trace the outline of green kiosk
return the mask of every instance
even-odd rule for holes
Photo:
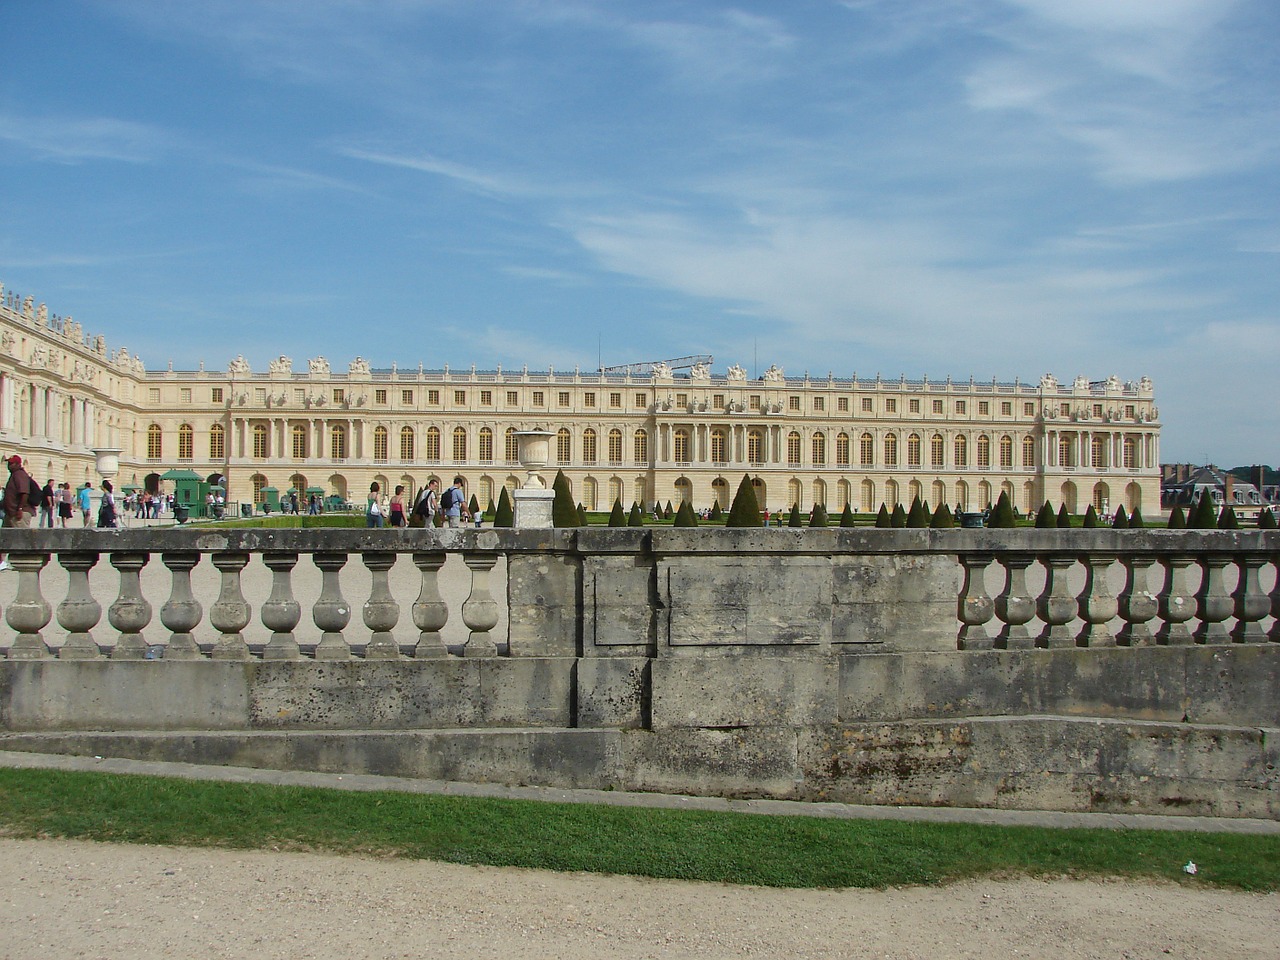
[[[204,517],[206,513],[206,498],[210,489],[208,482],[193,470],[173,469],[161,475],[160,479],[174,483],[175,508],[185,507],[186,514],[195,517]],[[175,509],[175,519],[184,512]]]

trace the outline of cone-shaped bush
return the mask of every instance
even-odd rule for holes
[[[824,506],[816,503],[810,516],[809,527],[826,527],[830,524],[827,512]]]
[[[1218,518],[1217,528],[1227,530],[1236,530],[1240,529],[1239,522],[1232,505],[1226,505],[1222,510]]]
[[[1057,526],[1060,528],[1067,528],[1071,527],[1071,516],[1068,510],[1065,501],[1059,509],[1057,517]]]
[[[839,520],[839,527],[852,527],[855,525],[853,512],[850,505],[846,503]]]
[[[1217,526],[1218,512],[1215,508],[1212,497],[1206,489],[1196,504],[1188,521],[1188,526],[1197,529],[1215,529]]]
[[[793,504],[788,515],[787,527],[803,527],[803,521],[798,508],[798,504]]]
[[[988,522],[988,526],[994,528],[1011,528],[1015,525],[1012,506],[1007,492],[1002,491],[995,506],[992,510]]]
[[[491,497],[486,508],[485,513],[490,516],[496,515],[496,507],[495,503]]]
[[[914,497],[906,521],[906,526],[912,528],[923,528],[928,526],[929,517],[924,506],[919,497]]]
[[[1117,509],[1114,516],[1112,525],[1114,529],[1129,529],[1129,518],[1122,504]]]
[[[876,517],[875,526],[878,528],[889,528],[893,526],[892,521],[892,517],[886,504],[882,502]]]
[[[954,519],[950,509],[946,503],[941,503],[932,514],[929,526],[934,529],[946,529],[954,527]]]
[[[508,528],[513,526],[514,520],[512,502],[505,486],[501,490],[495,513],[494,526]]]
[[[626,518],[619,497],[615,502],[611,511],[608,523],[608,527],[622,527],[626,525]]]
[[[579,525],[579,519],[567,478],[562,470],[555,475],[552,487],[554,494],[552,509],[553,526],[557,528],[564,528],[575,527]]]
[[[583,505],[579,503],[576,508],[576,512],[578,520],[578,526],[583,527],[588,526],[588,519]]]
[[[1128,520],[1129,529],[1143,529],[1145,524],[1139,507],[1135,507]]]
[[[890,516],[890,522],[892,527],[897,528],[904,528],[907,523],[907,513],[900,503],[896,503]]]
[[[663,513],[664,519],[672,520],[674,516],[674,511],[672,501],[668,500]]]
[[[680,505],[674,516],[674,521],[673,526],[678,527],[694,527],[698,526],[698,520],[688,501],[682,500]]]
[[[1185,529],[1187,525],[1186,517],[1181,505],[1175,504],[1167,523],[1167,529]]]
[[[644,512],[638,502],[634,502],[628,515],[627,522],[627,527],[642,527],[644,524]]]
[[[718,500],[716,500],[709,515],[709,520],[714,521],[719,521],[723,519],[724,513]]]
[[[759,507],[754,488],[748,475],[744,474],[731,505],[726,523],[726,527],[759,527],[761,523]]]
[[[1257,528],[1271,530],[1277,529],[1277,523],[1274,512],[1269,508],[1260,511],[1257,521]]]
[[[1097,528],[1099,525],[1099,518],[1093,504],[1090,504],[1084,516],[1083,525],[1084,528]]]
[[[1056,516],[1050,504],[1047,500],[1042,506],[1036,516],[1035,525],[1036,528],[1056,528],[1058,525]]]
[[[476,495],[472,493],[468,506],[468,512],[473,518],[480,513],[479,503]]]

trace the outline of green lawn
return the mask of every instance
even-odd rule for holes
[[[970,877],[1010,875],[1140,877],[1259,891],[1280,890],[1280,836],[1149,831],[1069,830],[701,812],[390,793],[369,793],[59,771],[0,769],[0,834],[12,837],[59,837],[152,844],[305,850],[787,887],[876,887],[941,883]],[[1200,870],[1193,878],[1181,869],[1190,859]]]

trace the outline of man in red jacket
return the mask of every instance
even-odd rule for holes
[[[36,511],[30,504],[30,496],[33,482],[22,466],[21,456],[13,455],[6,460],[10,474],[3,493],[3,505],[4,513],[3,526],[10,528],[29,528]]]

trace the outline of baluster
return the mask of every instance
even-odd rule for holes
[[[962,625],[958,637],[958,648],[962,650],[992,649],[993,643],[984,626],[994,615],[994,602],[986,591],[985,574],[992,557],[986,554],[966,554],[958,557],[964,569],[964,580],[958,600],[958,618]]]
[[[419,659],[444,657],[448,655],[440,632],[448,621],[448,607],[438,589],[438,573],[447,558],[445,552],[414,552],[411,559],[421,573],[421,584],[420,593],[412,608],[413,621],[420,631],[419,637],[414,652],[414,657]]]
[[[263,651],[263,660],[295,660],[300,658],[300,648],[295,636],[294,631],[301,619],[301,604],[293,597],[291,573],[298,561],[298,554],[294,552],[273,551],[264,553],[263,562],[273,573],[272,589],[269,598],[263,603],[260,613],[261,623],[273,632]]]
[[[1165,582],[1159,598],[1159,612],[1163,622],[1157,634],[1157,643],[1165,645],[1184,645],[1192,643],[1193,638],[1186,624],[1195,614],[1195,602],[1187,584],[1187,574],[1194,561],[1194,557],[1182,555],[1172,555],[1164,558],[1166,573]]]
[[[312,613],[314,623],[322,632],[321,639],[315,650],[314,657],[318,660],[343,660],[351,658],[351,650],[341,631],[349,624],[351,611],[341,592],[339,574],[347,559],[347,554],[331,553],[314,553],[313,562],[322,572],[322,582],[321,595],[313,606]]]
[[[1075,562],[1074,557],[1054,555],[1044,558],[1042,562],[1046,569],[1046,578],[1043,590],[1037,601],[1037,613],[1045,625],[1035,645],[1051,648],[1071,647],[1076,644],[1075,637],[1066,625],[1076,617],[1079,602],[1069,589],[1067,571]]]
[[[1267,561],[1265,555],[1245,555],[1238,560],[1239,574],[1237,586],[1233,598],[1237,623],[1231,638],[1236,642],[1266,642],[1267,636],[1260,622],[1271,609],[1271,600],[1260,586],[1260,570]]]
[[[1031,555],[1007,554],[998,558],[1006,573],[1004,587],[995,601],[995,612],[1004,625],[996,639],[995,647],[1005,649],[1028,649],[1034,647],[1034,641],[1026,625],[1035,615],[1035,600],[1029,596],[1025,578],[1026,569],[1035,561]]]
[[[89,582],[89,572],[97,563],[100,556],[96,553],[61,553],[58,558],[61,565],[68,573],[68,588],[67,595],[57,608],[57,620],[68,633],[57,655],[62,659],[102,659],[102,652],[90,633],[101,619],[102,607],[93,596]]]
[[[1201,561],[1204,573],[1200,589],[1197,593],[1197,614],[1201,622],[1195,633],[1196,643],[1225,643],[1230,641],[1231,635],[1223,622],[1234,612],[1234,601],[1224,588],[1224,570],[1230,563],[1230,557],[1222,555],[1207,555]]]
[[[1280,554],[1272,557],[1273,564],[1276,568],[1276,576],[1271,593],[1271,614],[1273,622],[1267,637],[1273,642],[1280,642]]]
[[[52,655],[40,632],[52,619],[52,607],[42,596],[39,580],[40,572],[49,561],[49,554],[23,553],[10,553],[9,560],[12,567],[18,571],[18,586],[15,598],[6,611],[6,623],[18,633],[8,651],[8,658],[16,660],[43,659]]]
[[[1126,570],[1126,582],[1119,600],[1119,612],[1125,622],[1116,641],[1123,646],[1150,645],[1155,639],[1148,623],[1159,612],[1159,601],[1149,590],[1149,572],[1156,559],[1148,556],[1132,556],[1122,559]]]
[[[464,552],[463,558],[472,575],[471,592],[462,607],[463,623],[471,630],[463,649],[463,655],[467,657],[491,657],[497,655],[496,645],[490,633],[499,620],[498,606],[489,589],[489,575],[497,560],[496,555]]]
[[[1078,604],[1079,617],[1084,621],[1084,626],[1077,638],[1078,645],[1088,647],[1111,647],[1116,645],[1116,639],[1108,624],[1118,613],[1118,599],[1111,593],[1108,581],[1108,571],[1115,559],[1113,555],[1091,554],[1080,557],[1085,568],[1086,578]]]
[[[203,617],[203,607],[194,595],[191,583],[191,571],[199,562],[201,554],[193,552],[162,553],[162,562],[171,574],[171,595],[161,607],[160,616],[161,623],[171,632],[164,654],[164,659],[184,660],[201,659],[202,653],[192,632],[200,623]]]
[[[370,597],[363,606],[362,615],[365,626],[372,632],[365,654],[366,659],[400,659],[399,645],[392,632],[399,619],[399,605],[394,599],[389,588],[388,573],[396,560],[396,555],[388,551],[362,554],[363,564],[370,570],[372,578]]]
[[[241,633],[251,620],[251,610],[241,591],[241,572],[250,559],[247,553],[224,552],[212,554],[212,564],[221,572],[221,587],[219,595],[210,608],[210,624],[221,634],[213,649],[212,658],[222,660],[245,660],[250,658],[249,648]]]
[[[110,553],[109,562],[119,573],[119,594],[108,610],[108,621],[119,633],[111,655],[112,659],[131,660],[147,659],[147,644],[142,632],[151,620],[153,611],[151,605],[142,594],[140,582],[140,571],[149,561],[149,553]]]

